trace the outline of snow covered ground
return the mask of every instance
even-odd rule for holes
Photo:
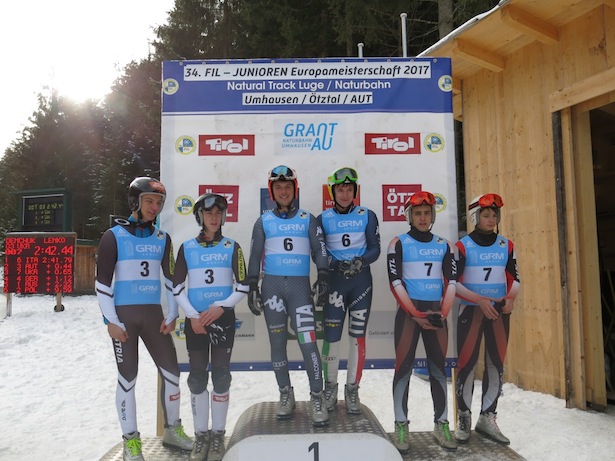
[[[13,295],[13,317],[5,318],[0,300],[0,460],[90,461],[99,459],[122,440],[114,404],[116,372],[111,345],[94,296],[65,297],[63,302],[67,309],[60,313],[54,312],[55,296],[17,296]],[[610,407],[606,413],[566,409],[564,401],[551,396],[522,390],[507,383],[500,401],[498,421],[502,430],[511,440],[511,448],[529,460],[566,460],[615,459],[615,408]],[[231,435],[236,421],[243,411],[257,401],[277,401],[277,391],[273,372],[235,372],[233,376],[227,434]],[[393,432],[393,415],[391,389],[393,370],[366,370],[361,385],[361,399],[377,416],[387,432]],[[156,370],[146,351],[142,348],[137,394],[139,429],[144,437],[156,436]],[[433,430],[431,402],[428,383],[415,377],[411,380],[410,419],[412,432]],[[187,433],[193,433],[186,374],[182,374],[182,417]],[[308,400],[308,385],[304,372],[293,372],[292,378],[298,400]],[[473,413],[478,414],[478,386],[475,393]]]

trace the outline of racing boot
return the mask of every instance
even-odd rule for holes
[[[142,453],[142,444],[139,432],[133,432],[128,434],[123,435],[123,461],[144,461]]]
[[[279,389],[280,393],[280,397],[278,405],[277,414],[277,419],[288,419],[292,418],[295,405],[295,400],[293,387],[288,386]]]
[[[359,390],[359,386],[358,382],[353,384],[345,384],[345,401],[346,409],[347,413],[354,414],[361,414],[361,404],[358,391]]]
[[[209,451],[207,457],[207,461],[222,461],[226,450],[224,441],[225,435],[225,430],[219,431],[212,431],[211,433]]]
[[[338,384],[336,383],[326,381],[325,384],[324,395],[326,406],[328,411],[333,411],[337,403]]]
[[[434,426],[433,436],[436,442],[442,447],[448,450],[457,450],[457,442],[450,432],[449,425],[449,421],[437,421]]]
[[[487,437],[496,442],[507,445],[510,444],[510,440],[502,434],[497,424],[496,419],[496,413],[494,412],[492,413],[485,413],[480,415],[477,422],[475,427],[475,431]]]
[[[461,443],[467,443],[469,440],[471,432],[471,425],[472,423],[471,412],[468,410],[464,411],[458,411],[457,424],[454,434],[456,440]]]
[[[193,447],[191,451],[189,461],[206,461],[208,452],[210,440],[210,435],[209,431],[205,432],[196,432]]]
[[[407,421],[401,422],[395,421],[394,427],[393,442],[398,451],[403,454],[408,452],[410,448],[409,439],[409,432],[408,428],[409,422]]]
[[[181,423],[181,420],[177,420],[174,425],[165,426],[162,442],[164,447],[186,451],[192,451],[193,447],[193,442],[191,438],[185,434],[184,429]]]
[[[312,414],[312,420],[314,426],[324,426],[329,424],[329,417],[328,412],[324,398],[324,391],[318,392],[311,392]]]

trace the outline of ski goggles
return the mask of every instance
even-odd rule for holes
[[[228,203],[225,197],[217,194],[211,194],[202,199],[202,204],[201,208],[207,211],[211,209],[215,206],[219,208],[222,212],[228,208]]]
[[[294,170],[288,167],[282,165],[277,167],[276,167],[269,172],[269,180],[272,181],[283,180],[292,181],[297,179],[296,174]]]
[[[503,200],[498,194],[490,193],[484,195],[480,197],[476,203],[472,205],[470,209],[475,207],[486,208],[494,207],[501,208],[503,205]]]
[[[432,206],[436,204],[435,196],[431,193],[426,191],[419,191],[410,196],[407,202],[406,206],[410,205],[411,206],[419,206],[424,204]]]
[[[352,168],[344,167],[346,168],[341,168],[332,173],[332,174],[329,178],[330,183],[337,184],[347,183],[351,182],[355,183],[358,179],[358,175],[356,171]]]

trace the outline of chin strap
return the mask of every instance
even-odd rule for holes
[[[335,207],[337,212],[341,214],[349,214],[355,207],[355,206],[354,202],[350,202],[352,203],[347,207],[342,207],[336,200],[335,203]]]

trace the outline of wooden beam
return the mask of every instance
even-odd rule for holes
[[[549,101],[550,111],[555,112],[575,105],[601,95],[615,90],[615,67],[579,81],[565,88],[555,91],[549,95]]]
[[[460,79],[453,77],[453,89],[452,91],[454,95],[459,94],[462,92],[462,82]]]
[[[576,197],[578,244],[577,258],[580,269],[579,273],[582,327],[583,331],[583,340],[580,345],[582,348],[580,352],[584,355],[585,371],[586,401],[591,403],[594,409],[606,409],[607,404],[603,334],[602,325],[602,308],[600,290],[600,277],[597,222],[596,217],[596,200],[592,154],[591,124],[589,112],[582,112],[572,109],[573,129]]]
[[[504,69],[505,61],[503,57],[497,54],[461,39],[455,39],[452,45],[452,53],[460,58],[465,59],[485,68],[495,72],[500,72]]]
[[[557,27],[532,15],[521,9],[510,5],[501,8],[500,13],[502,21],[516,30],[541,42],[548,45],[553,45],[559,43],[559,31]]]
[[[563,213],[563,222],[558,216],[559,238],[565,239],[560,245],[560,255],[562,267],[562,277],[561,284],[563,291],[562,296],[564,320],[563,326],[564,341],[568,343],[568,353],[565,359],[567,369],[565,370],[566,388],[566,407],[572,408],[586,409],[585,358],[582,348],[584,343],[582,318],[580,270],[578,256],[578,210],[576,206],[576,183],[574,151],[572,111],[569,107],[561,111],[561,159],[557,203]]]
[[[615,9],[615,0],[603,0],[603,3],[608,6],[614,9]]]
[[[454,94],[453,97],[453,115],[454,119],[458,121],[462,121],[463,117],[463,106],[462,108],[463,97],[461,93],[458,94]]]
[[[557,214],[560,276],[562,325],[561,335],[557,336],[558,342],[555,346],[561,350],[564,363],[564,397],[568,408],[575,406],[577,399],[575,394],[576,384],[573,378],[573,372],[574,358],[572,354],[572,341],[573,337],[570,301],[571,298],[568,267],[568,247],[566,202],[565,159],[563,145],[562,120],[567,121],[570,117],[570,110],[552,113],[553,148],[554,152],[556,206]],[[581,369],[577,365],[574,369]]]

